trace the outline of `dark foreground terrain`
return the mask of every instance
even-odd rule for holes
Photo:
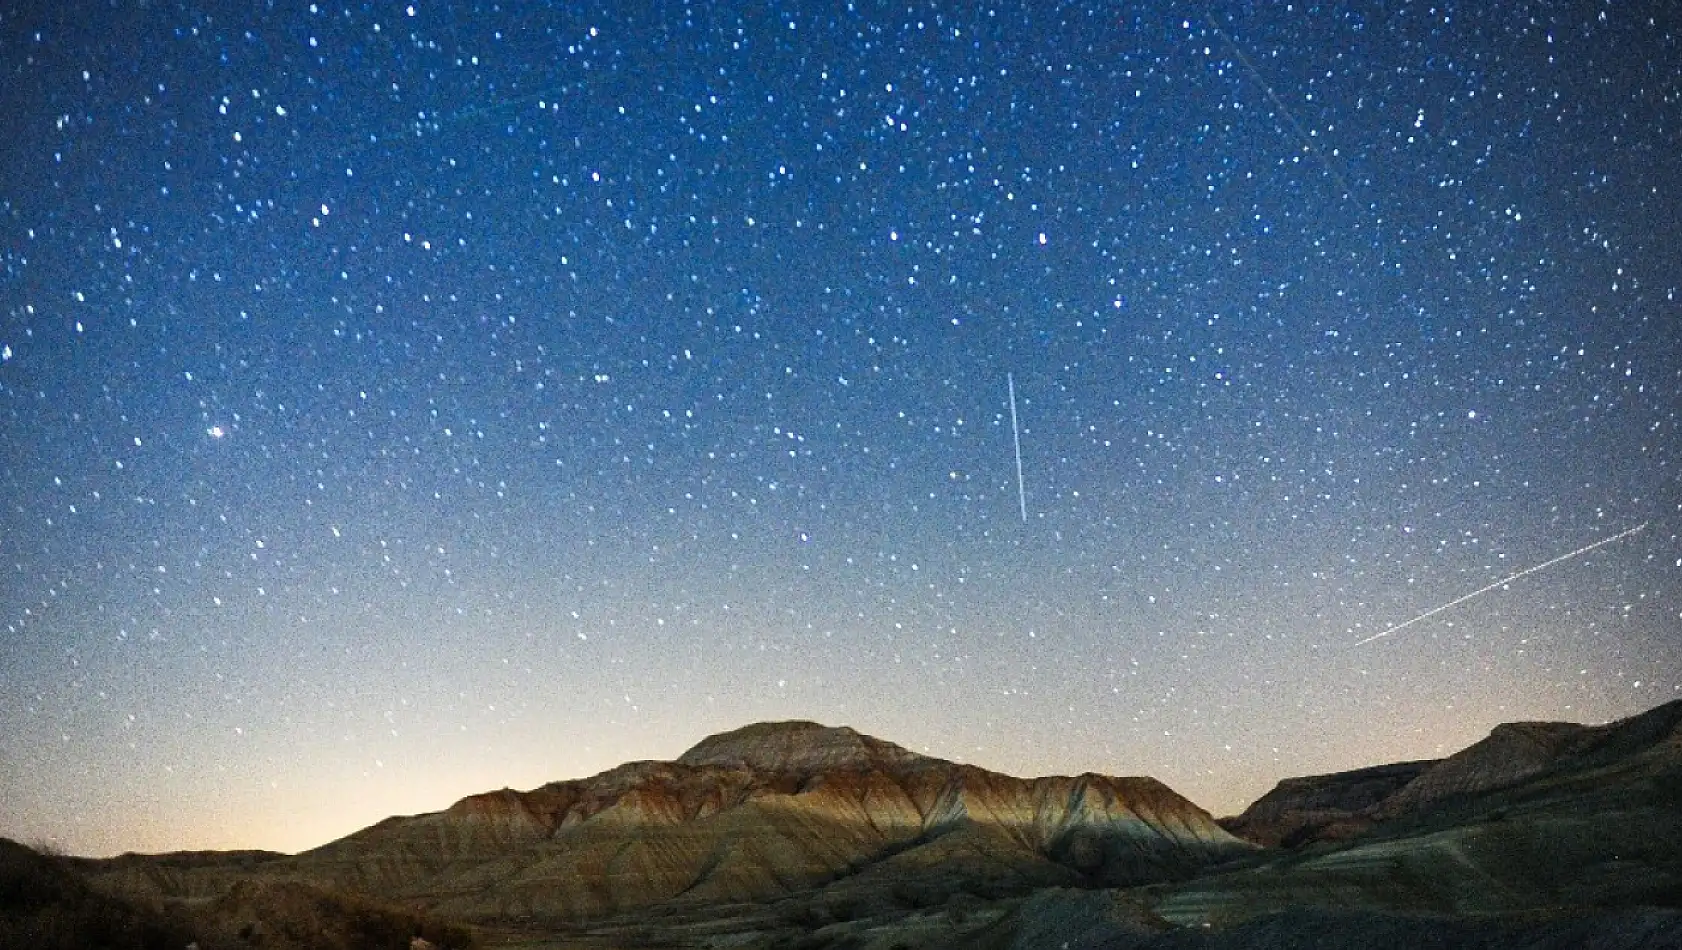
[[[1448,758],[1287,780],[1240,815],[1220,822],[1157,781],[1092,775],[1024,780],[923,756],[850,730],[807,723],[762,723],[706,740],[674,762],[634,762],[589,779],[469,797],[440,813],[392,819],[307,853],[188,853],[95,860],[49,857],[0,841],[0,947],[397,948],[1072,948],[1647,948],[1682,947],[1682,701],[1604,727],[1545,722],[1501,725],[1484,740]]]

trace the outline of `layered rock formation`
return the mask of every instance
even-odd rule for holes
[[[809,774],[829,770],[854,771],[865,769],[888,771],[941,761],[921,756],[892,743],[859,733],[849,727],[828,727],[808,720],[754,724],[706,738],[678,758],[678,764],[694,767],[713,766],[745,768],[768,773]]]
[[[1194,806],[1154,780],[1090,775],[1023,780],[920,755],[851,730],[808,723],[764,723],[707,739],[673,762],[634,762],[587,779],[471,796],[438,813],[391,819],[305,854],[190,854],[73,863],[103,888],[155,900],[178,897],[219,939],[251,934],[387,932],[400,916],[364,899],[479,923],[488,945],[608,947],[1087,948],[1108,950],[1295,945],[1335,948],[1412,943],[1476,947],[1667,946],[1682,938],[1682,701],[1607,726],[1513,723],[1449,758],[1287,780],[1227,826],[1270,847],[1241,843]]]
[[[1638,716],[1599,726],[1586,726],[1569,723],[1516,723],[1497,726],[1487,738],[1437,763],[1380,805],[1377,813],[1382,820],[1390,820],[1552,776],[1563,780],[1575,775],[1593,778],[1597,770],[1610,767],[1619,772],[1652,768],[1670,768],[1682,763],[1682,699],[1655,708]]]
[[[860,906],[920,893],[930,900],[962,889],[1003,894],[1048,885],[1118,885],[1179,879],[1248,849],[1199,808],[1153,779],[1089,775],[1024,780],[924,756],[848,729],[797,722],[754,725],[705,740],[673,762],[633,762],[589,779],[553,783],[528,792],[502,791],[473,796],[435,814],[390,819],[321,848],[248,869],[261,877],[294,879],[404,902],[463,920],[595,921],[643,908],[765,901],[823,887]],[[158,866],[145,881],[134,881],[135,868],[113,864],[110,871],[167,896],[211,896],[230,884],[224,867]]]
[[[1385,795],[1379,778],[1364,782],[1336,776],[1286,782],[1231,825],[1271,829],[1268,814],[1308,814],[1327,789],[1365,788],[1370,794],[1341,798],[1368,827],[1347,841],[1305,836],[1313,846],[1267,860],[1256,867],[1210,876],[1175,889],[1155,909],[1166,918],[1185,924],[1235,921],[1307,906],[1372,913],[1445,915],[1586,912],[1607,908],[1682,905],[1682,700],[1603,726],[1527,722],[1497,727],[1488,738],[1439,762],[1425,764],[1412,779]]]
[[[1223,827],[1239,837],[1267,847],[1295,847],[1308,842],[1347,840],[1375,825],[1379,806],[1436,764],[1436,759],[1385,765],[1339,773],[1286,779],[1238,816],[1219,820]]]
[[[1309,843],[1347,840],[1382,824],[1405,820],[1415,824],[1441,812],[1459,821],[1469,808],[1475,811],[1488,795],[1553,775],[1563,781],[1576,774],[1605,785],[1598,768],[1642,769],[1669,766],[1682,757],[1682,701],[1674,701],[1632,718],[1598,726],[1551,722],[1510,723],[1497,726],[1488,737],[1447,758],[1385,765],[1336,774],[1285,779],[1240,815],[1221,822],[1230,832],[1265,846],[1295,847]]]

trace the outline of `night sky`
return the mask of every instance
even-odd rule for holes
[[[1682,9],[1672,3],[839,4],[201,3],[8,4],[0,25],[0,834],[78,852],[317,845],[392,814],[436,810],[471,792],[585,776],[630,759],[673,757],[705,735],[762,719],[812,718],[1013,774],[1152,774],[1217,814],[1236,812],[1282,777],[1449,753],[1511,719],[1607,721],[1682,695]],[[1646,527],[1391,630],[1483,587],[1642,525]]]

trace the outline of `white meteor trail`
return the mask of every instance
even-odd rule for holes
[[[1356,642],[1353,646],[1361,646],[1383,638],[1509,583],[1557,564],[1580,556],[1598,548],[1615,542],[1644,530],[1650,522],[1644,522],[1634,527],[1510,575],[1403,622],[1392,626],[1378,633]]]
[[[1022,461],[1013,375],[1007,372],[1007,385],[1009,389],[1010,408],[1015,456],[1015,461],[1021,519],[1026,524],[1028,520],[1025,498]]]

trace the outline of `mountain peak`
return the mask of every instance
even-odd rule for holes
[[[935,761],[888,742],[860,733],[848,727],[831,727],[807,720],[756,723],[705,738],[678,758],[682,765],[741,767],[767,772],[808,773],[830,769],[899,768]]]

